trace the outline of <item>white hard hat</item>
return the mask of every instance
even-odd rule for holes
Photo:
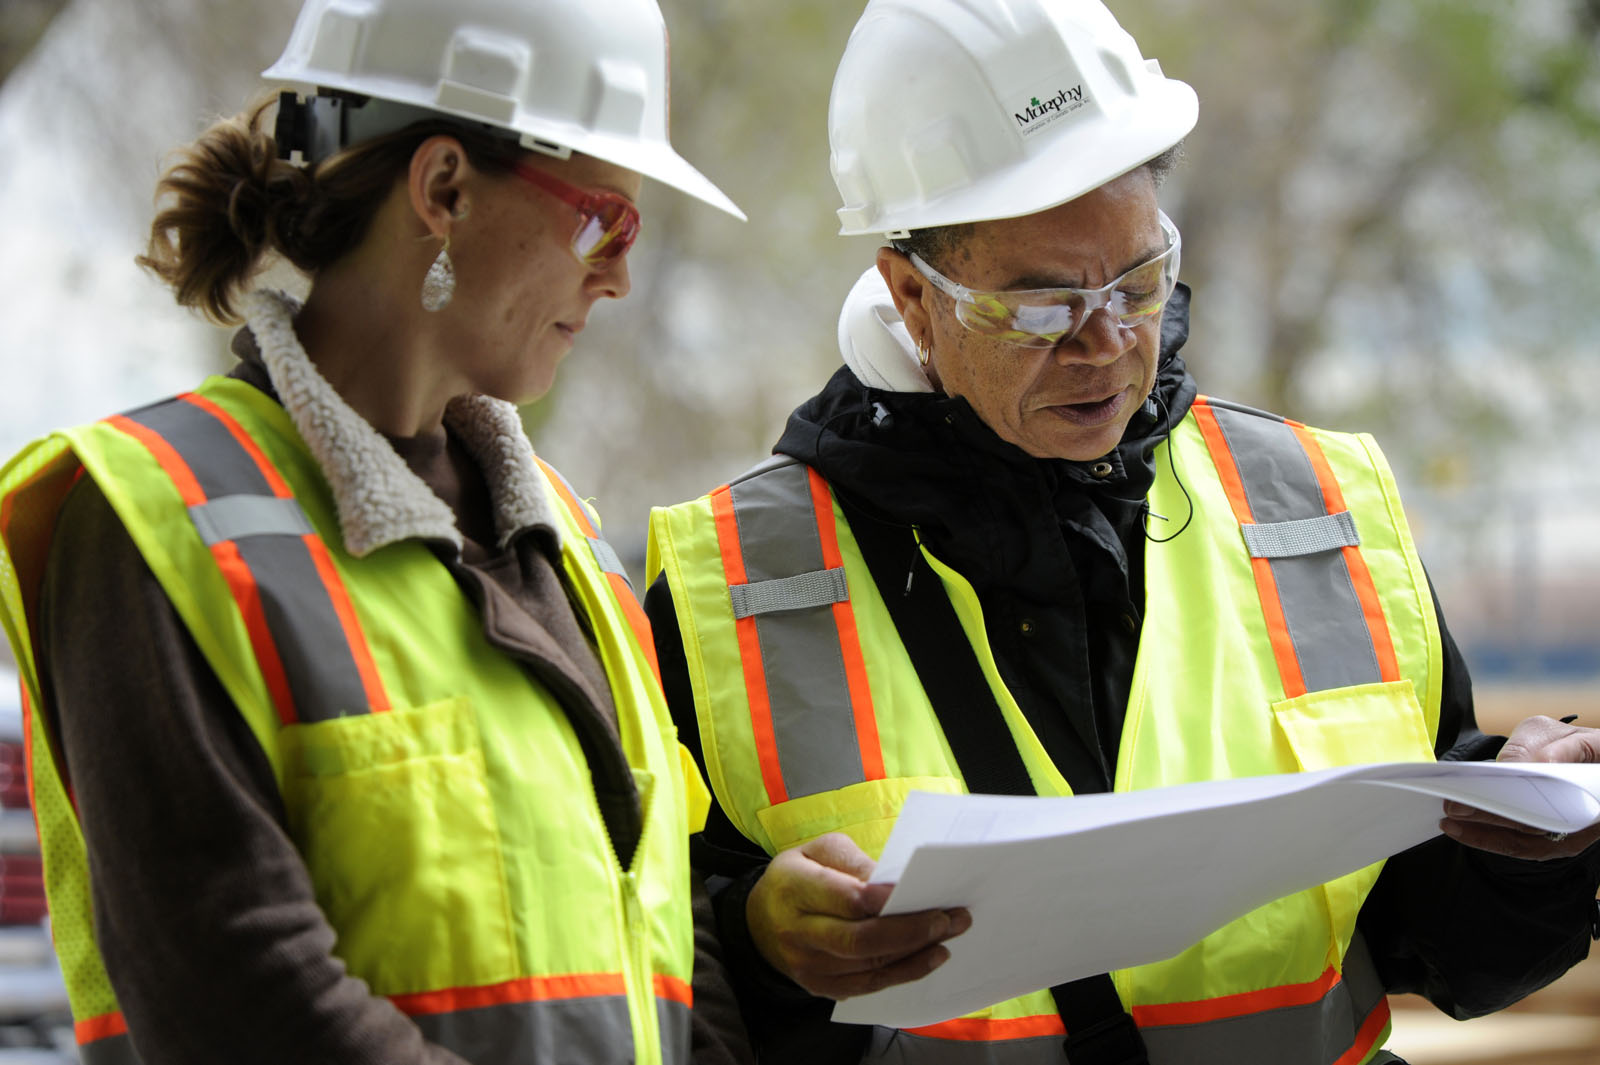
[[[1195,125],[1199,103],[1190,85],[1165,77],[1100,0],[871,0],[850,38],[833,83],[829,120],[831,167],[843,201],[841,234],[902,233],[913,229],[1027,215],[1069,201],[1143,164],[1181,141]]]
[[[651,177],[743,219],[740,208],[671,147],[668,136],[668,49],[665,23],[655,0],[306,0],[282,55],[262,76],[307,91],[323,89],[369,97],[377,103],[361,106],[337,98],[319,97],[315,118],[324,127],[311,138],[334,149],[440,114],[516,132],[525,147],[561,157],[579,151]]]

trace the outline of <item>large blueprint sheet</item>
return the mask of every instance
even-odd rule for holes
[[[913,793],[903,808],[872,879],[896,884],[885,913],[967,905],[973,915],[972,929],[948,943],[951,958],[922,981],[839,1002],[832,1015],[836,1021],[914,1027],[947,1020],[1017,995],[1085,976],[1168,958],[1260,905],[1365,867],[1438,834],[1444,798],[1457,800],[1543,830],[1571,832],[1600,819],[1600,765],[1476,763],[1391,763],[1074,798],[965,796]]]

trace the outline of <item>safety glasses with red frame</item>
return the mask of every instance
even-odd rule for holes
[[[516,175],[573,207],[579,217],[579,225],[572,238],[571,249],[575,257],[591,270],[602,271],[626,254],[636,239],[641,226],[641,218],[634,204],[618,193],[606,191],[587,191],[571,185],[545,171],[524,163],[514,165]]]

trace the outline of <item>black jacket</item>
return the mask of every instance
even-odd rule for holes
[[[892,523],[918,526],[931,551],[969,580],[980,598],[993,651],[1004,680],[1075,794],[1110,790],[1143,614],[1142,542],[1178,533],[1182,516],[1148,516],[1145,498],[1155,476],[1154,448],[1187,412],[1197,392],[1178,352],[1187,338],[1188,291],[1180,285],[1165,315],[1160,369],[1151,398],[1133,418],[1116,451],[1095,463],[1033,458],[997,436],[963,400],[936,394],[891,393],[867,388],[845,367],[794,413],[774,450],[815,467],[852,508]],[[1586,956],[1592,931],[1600,858],[1532,864],[1469,850],[1441,836],[1390,860],[1360,915],[1359,924],[1389,991],[1423,993],[1445,1012],[1464,1018],[1501,1008],[1545,985]],[[763,964],[744,926],[744,901],[765,856],[716,815],[697,844],[697,862],[712,875],[724,941],[746,1013],[764,1060],[856,1060],[866,1032],[827,1023],[828,1004],[808,997]],[[1478,732],[1467,669],[1440,616],[1443,651],[1442,703],[1436,754],[1447,761],[1493,758],[1504,740]],[[675,617],[664,579],[646,595],[669,702],[684,740],[700,758],[697,724]]]

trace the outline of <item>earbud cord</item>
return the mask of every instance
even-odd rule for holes
[[[1159,538],[1151,536],[1148,530],[1148,521],[1151,516],[1163,521],[1170,520],[1151,511],[1147,497],[1144,504],[1146,515],[1146,526],[1143,530],[1146,539],[1152,543],[1160,544],[1169,542],[1184,532],[1192,521],[1194,514],[1193,499],[1179,477],[1175,466],[1174,447],[1169,429],[1166,445],[1168,450],[1169,466],[1175,483],[1183,495],[1188,507],[1188,514],[1182,526],[1170,536]],[[1169,410],[1159,395],[1152,394],[1152,399],[1159,405],[1161,412],[1160,418],[1162,423],[1169,421]]]

